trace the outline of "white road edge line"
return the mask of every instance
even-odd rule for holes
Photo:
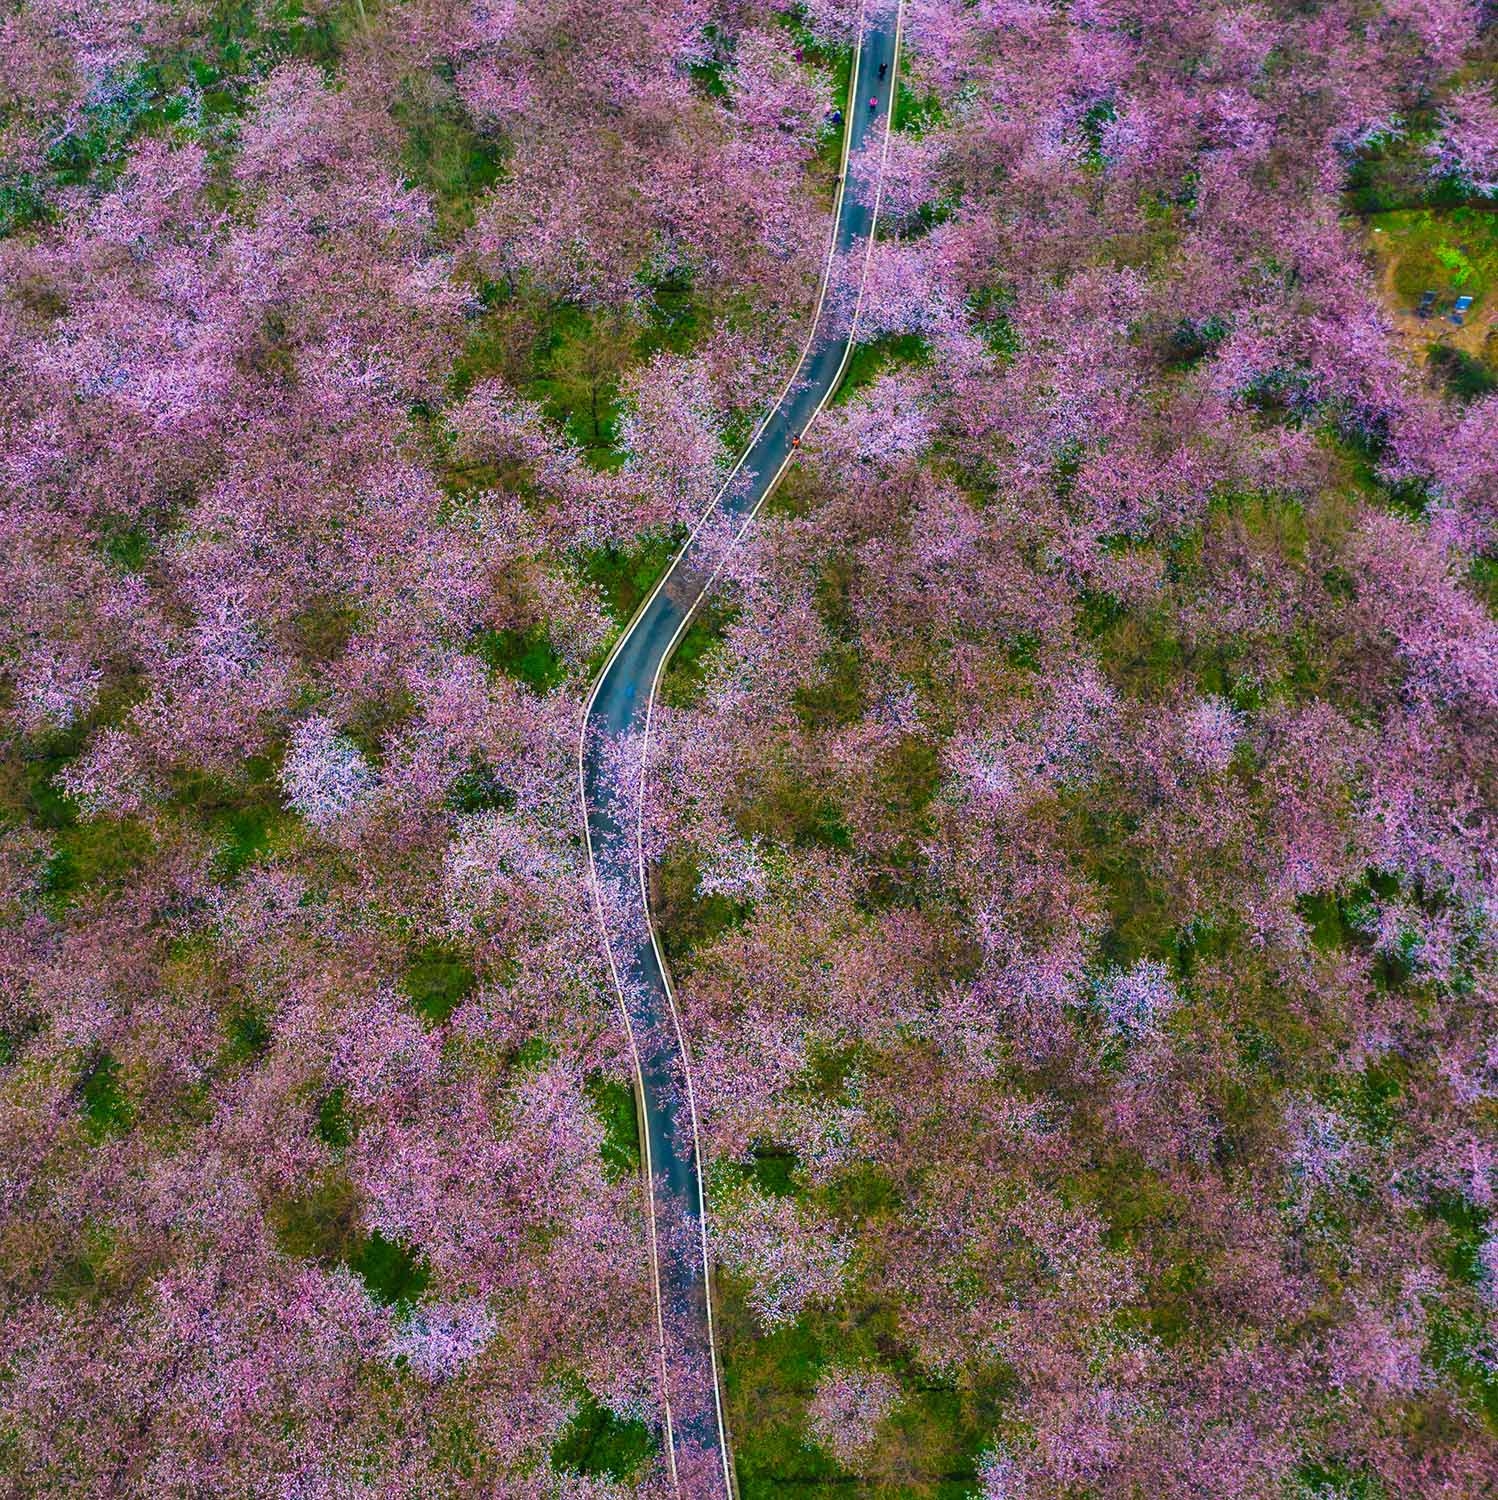
[[[653,1165],[644,1106],[645,1093],[638,1048],[605,923],[587,812],[586,755],[588,723],[593,703],[613,661],[718,507],[749,455],[786,400],[814,342],[837,254],[838,225],[850,166],[853,123],[856,116],[860,62],[868,0],[862,2],[850,73],[843,150],[826,260],[808,336],[783,389],[753,433],[734,466],[673,559],[636,610],[597,673],[583,708],[578,757],[580,801],[594,904],[630,1045],[640,1109],[653,1286],[656,1308],[668,1464],[674,1486],[679,1484],[675,1458],[660,1285]],[[674,988],[650,913],[643,849],[643,803],[650,730],[660,680],[679,639],[726,561],[799,453],[792,447],[723,553],[666,647],[651,683],[642,740],[637,794],[636,865],[646,923],[665,987],[682,1063],[693,1142],[699,1202],[699,1226],[710,1357],[721,1455],[728,1494],[737,1495],[724,1416],[714,1328],[703,1179],[704,1166],[688,1055]],[[878,177],[854,309],[843,357],[826,393],[816,403],[801,432],[807,432],[838,388],[853,354],[877,225],[893,123],[894,102],[886,106]],[[889,80],[892,89],[897,85],[905,0],[896,0],[896,31]]]

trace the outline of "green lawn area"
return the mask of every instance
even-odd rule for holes
[[[933,93],[918,95],[902,81],[898,84],[892,124],[895,130],[919,135],[932,128],[940,126],[944,121],[944,110],[939,96]]]
[[[821,43],[794,10],[776,11],[776,19],[789,30],[806,61],[830,75],[830,95],[837,107],[846,111],[848,107],[853,55],[851,47],[833,47]],[[841,129],[829,127],[824,133],[810,173],[830,199],[841,163],[844,134]]]
[[[725,1396],[740,1500],[776,1500],[858,1494],[914,1500],[967,1500],[975,1488],[977,1455],[997,1419],[1002,1382],[971,1388],[949,1385],[914,1366],[903,1352],[892,1307],[877,1305],[856,1306],[842,1313],[807,1312],[796,1323],[764,1334],[743,1301],[746,1289],[731,1276],[717,1277],[718,1324],[724,1360]],[[821,1449],[807,1442],[806,1413],[819,1377],[828,1364],[868,1360],[888,1369],[898,1377],[903,1396],[854,1476]]]
[[[632,616],[685,540],[685,528],[677,527],[667,532],[641,536],[633,548],[625,549],[610,545],[578,552],[577,561],[584,579],[599,590],[609,611],[621,626]]]
[[[594,1477],[607,1477],[626,1481],[634,1477],[659,1450],[659,1442],[644,1422],[633,1418],[624,1418],[602,1406],[590,1394],[585,1394],[578,1411],[552,1451],[551,1460],[553,1468]]]
[[[887,335],[887,336],[855,346],[841,382],[834,395],[832,404],[837,405],[845,402],[888,370],[908,366],[921,366],[930,359],[930,350],[923,338],[916,334]]]
[[[1446,209],[1404,209],[1374,214],[1367,222],[1380,260],[1392,264],[1391,286],[1403,312],[1411,311],[1425,291],[1437,292],[1439,308],[1448,308],[1458,295],[1471,295],[1475,300],[1469,322],[1488,305],[1489,294],[1498,283],[1498,211],[1465,206]]]
[[[414,952],[400,985],[414,1008],[429,1024],[436,1025],[445,1020],[477,984],[477,977],[468,956],[460,950],[440,944],[429,944]]]
[[[669,962],[674,966],[685,964],[695,950],[709,944],[724,932],[741,923],[749,907],[720,893],[698,894],[700,871],[697,858],[690,849],[672,852],[651,870],[651,908],[656,927]]]
[[[635,362],[638,333],[632,324],[618,318],[590,314],[570,304],[559,304],[551,310],[550,322],[536,348],[536,374],[523,388],[524,395],[541,403],[551,417],[562,425],[596,468],[616,468],[623,459],[614,445],[620,413],[620,382],[626,370]]]
[[[402,165],[409,180],[433,193],[437,230],[444,239],[452,239],[473,225],[475,201],[500,178],[503,162],[502,142],[479,131],[454,90],[440,87],[431,76],[414,75],[391,110],[406,136]]]
[[[341,1169],[326,1171],[307,1193],[274,1201],[267,1212],[280,1250],[286,1255],[314,1260],[325,1265],[344,1264],[362,1279],[371,1297],[386,1305],[407,1309],[420,1300],[431,1282],[431,1270],[421,1252],[401,1240],[388,1238],[377,1230],[365,1235],[360,1226],[360,1202],[357,1187]]]
[[[372,1298],[387,1305],[408,1306],[419,1300],[430,1282],[430,1270],[420,1252],[399,1240],[389,1240],[377,1230],[361,1241],[348,1262],[351,1269],[362,1278]]]
[[[260,857],[295,840],[300,821],[284,808],[273,764],[268,758],[259,757],[246,761],[241,781],[194,771],[181,772],[174,780],[172,806],[185,820],[204,821],[212,831],[218,846],[218,866],[225,878],[233,880]]]
[[[616,1079],[593,1074],[587,1081],[586,1088],[589,1100],[605,1128],[600,1150],[606,1172],[611,1180],[619,1181],[636,1176],[640,1170],[639,1128],[633,1088]]]
[[[711,650],[720,644],[738,612],[735,607],[722,601],[715,591],[706,598],[680,639],[667,663],[661,682],[661,697],[672,706],[685,706],[695,702],[701,691]]]
[[[538,623],[524,629],[486,630],[479,633],[474,640],[474,649],[490,668],[523,683],[542,696],[565,679],[566,667],[553,647],[544,626]]]
[[[111,1054],[104,1052],[97,1055],[85,1070],[77,1089],[90,1137],[96,1141],[126,1129],[131,1122],[133,1113],[119,1077],[119,1064]]]

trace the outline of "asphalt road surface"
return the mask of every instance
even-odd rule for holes
[[[650,1237],[666,1414],[666,1452],[679,1493],[693,1500],[734,1496],[733,1468],[723,1412],[712,1320],[706,1226],[688,1055],[665,968],[651,929],[636,813],[638,786],[619,788],[618,746],[632,737],[646,736],[659,677],[674,644],[712,581],[719,560],[773,488],[802,434],[840,381],[856,328],[856,298],[877,209],[850,190],[839,193],[830,263],[843,268],[825,281],[814,328],[794,380],[760,427],[731,479],[631,623],[606,664],[589,699],[581,757],[581,781],[591,867],[601,897],[598,908],[635,1055],[645,1163],[651,1190]],[[870,1],[865,16],[844,128],[847,152],[884,149],[895,85],[899,24],[896,0]]]

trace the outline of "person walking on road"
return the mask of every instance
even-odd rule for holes
[[[871,115],[875,114],[878,108],[879,102],[877,97],[871,97],[869,101],[869,111]]]
[[[885,78],[888,66],[887,62],[880,62],[878,70],[878,77],[881,81]]]

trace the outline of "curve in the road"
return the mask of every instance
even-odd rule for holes
[[[790,464],[801,436],[839,386],[854,344],[869,252],[873,244],[890,129],[900,38],[902,0],[864,0],[851,73],[843,149],[830,242],[809,337],[793,374],[718,494],[612,649],[585,705],[579,769],[591,885],[634,1059],[662,1379],[666,1456],[677,1491],[696,1500],[736,1493],[716,1358],[699,1138],[687,1050],[671,984],[650,918],[640,819],[649,732],[658,683],[670,654],[722,564],[727,548],[736,542]],[[846,190],[849,163],[856,151],[876,143],[881,164],[871,203]],[[838,275],[862,245],[855,281]],[[864,90],[879,98],[878,111],[869,110]]]

